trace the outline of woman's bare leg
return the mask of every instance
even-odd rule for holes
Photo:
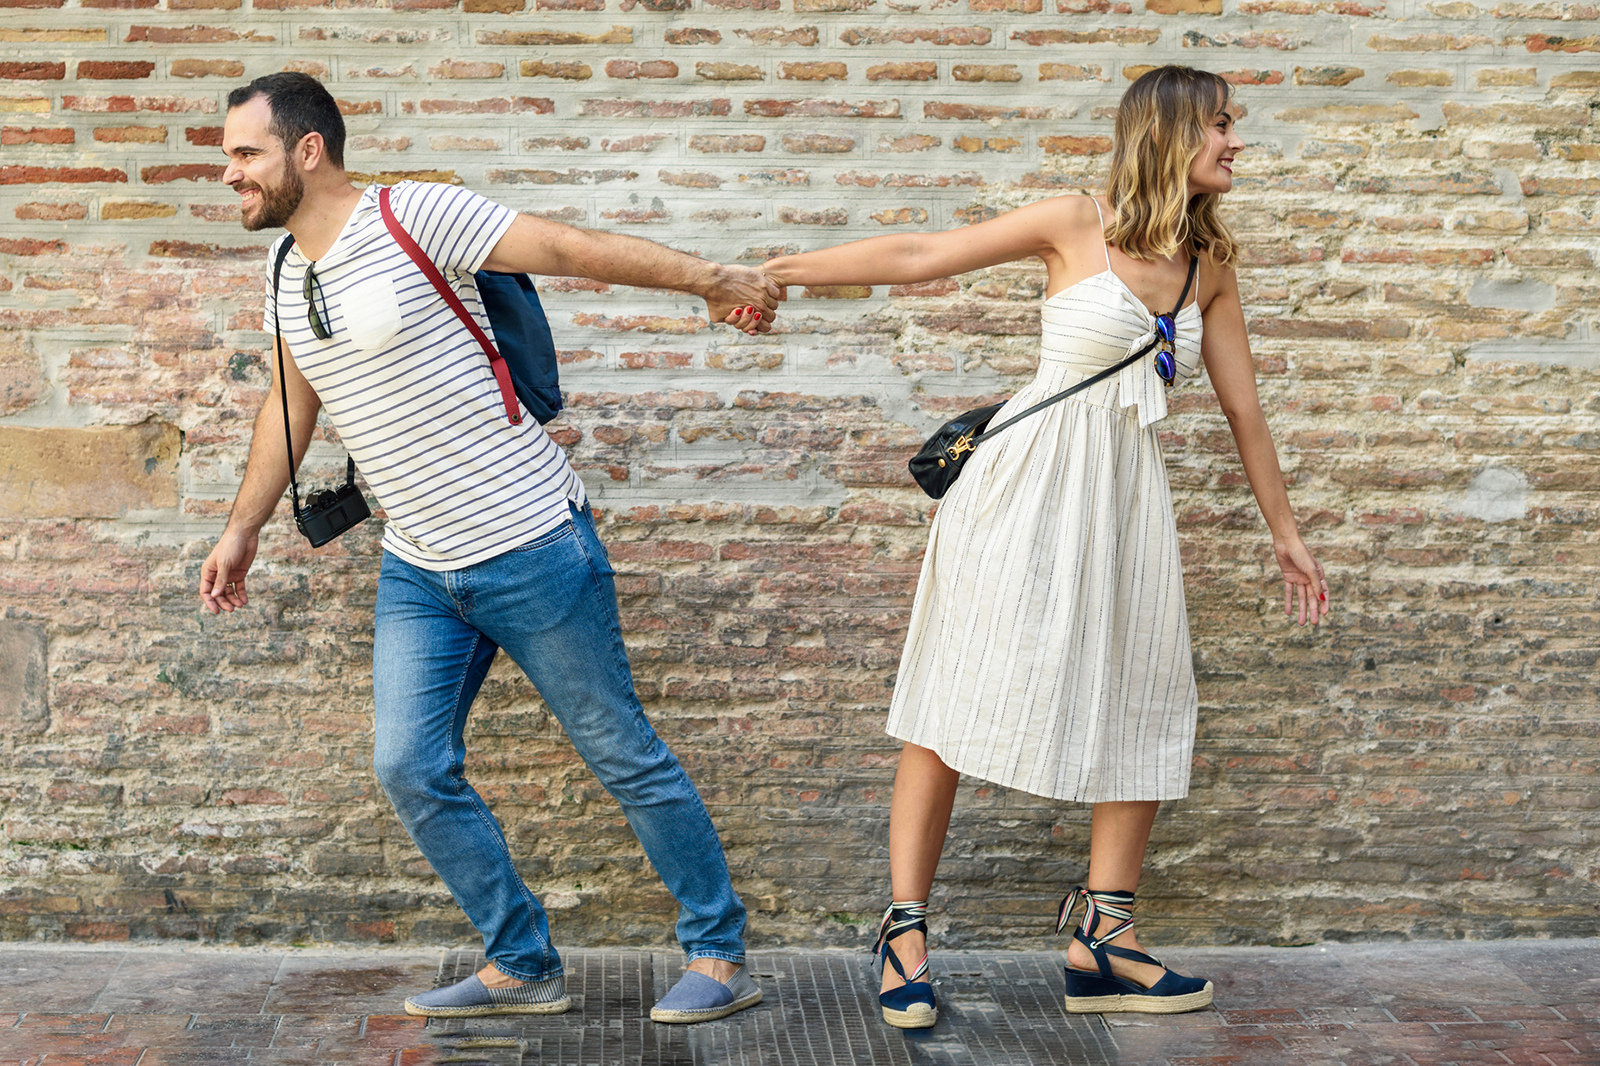
[[[1151,830],[1159,805],[1157,801],[1100,802],[1093,807],[1090,848],[1090,863],[1086,886],[1092,891],[1136,891]],[[1148,987],[1158,981],[1164,971],[1159,967],[1113,957],[1111,961],[1114,973]],[[1074,939],[1068,947],[1068,963],[1075,968],[1093,971],[1097,966],[1089,949]],[[1136,928],[1117,938],[1114,946],[1139,951],[1145,950],[1138,942]],[[1102,915],[1093,931],[1097,934],[1111,930],[1120,921]]]
[[[889,848],[893,899],[903,901],[927,900],[951,819],[959,773],[944,764],[934,751],[907,742],[900,756],[891,799]],[[905,931],[892,942],[895,954],[909,973],[924,956],[927,944],[921,931]],[[884,967],[882,987],[884,991],[905,983],[890,964]]]

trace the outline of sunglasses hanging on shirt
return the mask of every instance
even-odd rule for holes
[[[328,324],[329,318],[326,312],[326,301],[319,282],[314,273],[314,264],[308,263],[303,284],[303,295],[308,307],[307,315],[309,328],[318,340],[331,340],[332,333]],[[319,299],[322,307],[319,313]]]

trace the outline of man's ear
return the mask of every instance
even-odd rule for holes
[[[321,134],[313,131],[304,135],[295,147],[292,156],[294,162],[302,171],[311,172],[326,161],[325,143]]]

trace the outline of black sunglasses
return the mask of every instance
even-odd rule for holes
[[[305,272],[303,286],[303,296],[308,306],[308,322],[314,336],[321,341],[331,339],[331,330],[327,322],[325,297],[322,296],[320,282],[316,279],[312,265],[308,264]],[[319,314],[317,299],[322,298],[322,313]]]

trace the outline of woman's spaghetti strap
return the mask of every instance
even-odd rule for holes
[[[1108,271],[1112,270],[1111,262],[1109,256],[1109,245],[1105,242],[1104,231],[1105,227],[1103,213],[1097,197],[1094,196],[1086,191],[1085,194],[1089,196],[1096,209],[1100,222],[1103,246],[1103,250],[1105,255],[1106,267]]]

